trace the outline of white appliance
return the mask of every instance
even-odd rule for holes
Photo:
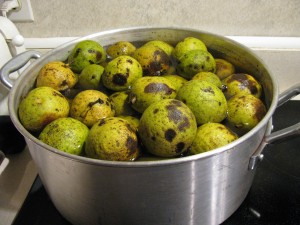
[[[37,175],[37,169],[30,155],[27,146],[25,149],[19,153],[15,154],[10,154],[5,156],[1,150],[5,152],[4,149],[0,149],[0,197],[0,224],[5,224],[9,225],[12,224],[28,193]],[[0,69],[2,69],[3,65],[9,61],[13,57],[25,51],[26,51],[24,44],[24,39],[20,34],[16,26],[8,18],[0,16]],[[0,117],[8,117],[9,114],[7,104],[9,90],[4,85],[0,83]],[[10,79],[16,79],[19,75],[29,64],[28,63],[18,71],[10,74]],[[11,141],[13,141],[15,137],[11,137]]]
[[[10,20],[5,17],[0,16],[0,70],[4,64],[15,55],[25,51],[24,45],[24,39],[19,33],[19,32],[15,26]],[[0,84],[0,115],[8,115],[8,106],[7,108],[8,94],[9,90]],[[4,155],[0,149],[0,175],[7,166],[9,161]],[[18,78],[18,72],[10,74],[12,78]]]
[[[25,51],[24,43],[24,39],[20,34],[18,30],[14,24],[7,18],[1,16],[0,19],[0,68],[9,60],[14,56]],[[7,102],[7,98],[8,92],[7,88],[0,84],[0,115],[8,115]],[[15,72],[10,75],[11,79],[15,79],[19,76],[19,72]]]

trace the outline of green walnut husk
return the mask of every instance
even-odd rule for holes
[[[105,72],[102,77],[102,81],[104,86],[109,89],[115,91],[123,91],[128,90],[135,81],[139,78],[143,76],[143,72],[142,68],[140,64],[137,60],[130,56],[120,56],[108,62],[108,63],[105,68]]]
[[[134,52],[136,49],[136,48],[131,42],[125,41],[120,41],[113,44],[107,48],[107,53],[111,58],[115,58],[122,55],[126,55],[131,56]]]
[[[218,87],[218,88],[223,89],[223,85],[222,82],[219,77],[215,74],[211,72],[200,72],[196,74],[192,77],[192,80],[199,80],[206,81],[213,84]]]
[[[74,99],[72,101],[70,111],[70,116],[80,121],[89,127],[90,127],[95,123],[101,119],[104,118],[114,116],[115,113],[113,105],[112,105],[110,100],[107,95],[100,91],[96,90],[84,90],[76,95]]]
[[[155,76],[145,76],[141,78],[140,78],[133,84],[129,94],[129,101],[133,109],[140,113],[143,113],[145,109],[153,103],[163,99],[174,99],[176,96],[176,89],[173,85],[172,82],[167,79],[167,78]]]
[[[227,102],[225,97],[222,91],[218,87],[213,84],[209,83],[206,81],[194,80],[190,80],[183,85],[178,91],[176,98],[182,101],[192,110],[195,115],[198,125],[210,122],[219,122],[223,121],[226,117],[227,113]]]
[[[223,85],[226,87],[225,92],[224,92],[227,98],[229,98],[237,94],[251,94],[258,98],[260,98],[262,93],[262,87],[260,83],[251,75],[243,73],[235,73],[237,74],[232,74],[222,80]]]
[[[161,48],[168,56],[171,56],[174,50],[174,47],[168,43],[160,40],[151,40],[153,41],[149,41],[144,44],[144,46],[149,46],[149,45]]]
[[[151,154],[162,157],[176,157],[187,151],[187,150],[194,140],[197,128],[197,125],[195,117],[191,110],[181,101],[174,99],[164,99],[152,104],[145,110],[141,117],[138,129],[139,135],[144,146]]]
[[[182,55],[178,60],[177,70],[178,74],[189,80],[190,79],[196,74],[200,72],[205,71],[215,73],[216,69],[216,64],[214,58],[208,51],[200,50],[192,50]]]
[[[39,131],[45,127],[49,123],[59,118],[67,117],[69,113],[69,104],[66,98],[58,91],[50,87],[37,87],[29,92],[25,98],[21,101],[19,106],[18,113],[20,120],[22,124],[27,130],[32,131]]]
[[[42,67],[38,74],[36,81],[36,87],[46,86],[51,87],[59,91],[63,91],[74,87],[78,80],[78,76],[75,74],[73,72],[68,65],[63,62],[57,61],[52,61],[54,62],[49,62]]]
[[[87,156],[93,158],[105,160],[116,161],[132,161],[138,158],[140,152],[135,128],[131,126],[129,122],[124,119],[117,117],[111,117],[102,119],[92,126],[86,140],[85,151]]]
[[[220,123],[207,123],[198,127],[196,136],[192,145],[191,146],[190,153],[193,154],[197,154],[209,151],[226,145],[232,142],[238,138],[237,134],[236,134],[227,127],[224,125]]]
[[[204,42],[197,38],[193,37],[188,37],[183,40],[177,43],[174,49],[173,54],[175,58],[180,59],[183,55],[192,50],[200,50],[207,51],[207,48]]]
[[[235,68],[233,64],[228,61],[224,59],[219,58],[215,58],[216,66],[216,75],[222,80],[229,76],[230,75],[235,73]]]
[[[137,115],[137,113],[131,106],[129,100],[129,91],[121,91],[119,92],[115,92],[109,96],[110,99],[114,107],[115,112],[115,116],[130,116]]]
[[[43,142],[61,151],[76,155],[83,155],[83,147],[89,131],[88,127],[79,121],[72,118],[68,117],[66,118],[60,118],[53,121],[46,126],[39,135],[39,139]]]
[[[243,131],[248,131],[255,127],[262,119],[265,116],[266,112],[266,108],[262,101],[254,96],[250,94],[237,94],[228,100],[228,112],[227,121],[228,121],[230,125],[242,130]]]
[[[105,61],[107,56],[106,57],[106,52],[102,46],[98,42],[91,40],[85,40],[76,44],[75,46],[68,57],[68,63],[70,67],[74,72],[79,73],[87,66],[91,64],[100,64],[100,63]]]
[[[166,74],[169,70],[171,65],[171,60],[169,56],[165,51],[158,47],[151,45],[144,45],[146,46],[142,46],[136,50],[133,54],[133,58],[134,58],[139,62],[142,67],[144,76],[158,76]]]
[[[95,64],[91,64],[91,65],[86,66],[81,72],[79,77],[78,84],[81,89],[85,90],[92,89],[96,89],[94,90],[100,89],[101,79],[101,77],[104,71],[104,67],[100,65]]]

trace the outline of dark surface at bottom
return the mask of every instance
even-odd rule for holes
[[[300,136],[269,145],[264,150],[264,159],[259,165],[251,188],[245,200],[235,213],[221,225],[241,225],[296,225],[300,224]],[[55,208],[48,196],[39,178],[37,178],[28,196],[13,225],[70,225],[59,213]],[[300,101],[290,101],[277,109],[273,117],[274,131],[299,122],[299,118]]]

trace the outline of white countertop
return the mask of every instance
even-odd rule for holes
[[[3,225],[8,225],[12,224],[24,201],[37,175],[37,170],[35,164],[31,158],[28,148],[26,147],[22,152],[10,155],[5,155],[9,160],[8,165],[0,176],[0,224]]]

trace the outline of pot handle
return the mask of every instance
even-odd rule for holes
[[[261,144],[253,155],[251,156],[248,168],[250,170],[256,169],[257,165],[263,158],[264,157],[262,153],[264,148],[266,145],[276,141],[282,139],[295,135],[300,135],[300,122],[286,128],[282,129],[265,136]],[[293,97],[300,94],[300,83],[298,83],[280,94],[277,107],[281,106],[282,105]]]
[[[31,59],[38,59],[41,55],[41,53],[37,51],[31,50],[30,51],[26,51],[17,55],[4,64],[0,71],[0,80],[1,82],[6,88],[11,89],[15,81],[15,79],[12,79],[9,75],[14,72],[25,66],[30,60]]]

